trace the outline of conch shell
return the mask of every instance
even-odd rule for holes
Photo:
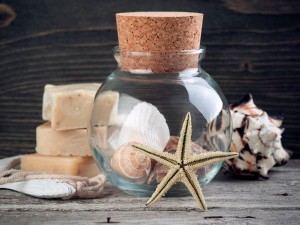
[[[111,160],[111,166],[117,173],[123,177],[135,180],[138,183],[144,183],[148,176],[150,172],[151,168],[151,159],[143,154],[135,150],[134,149],[131,145],[132,144],[126,144],[122,146],[121,146],[114,154]]]
[[[286,163],[290,157],[288,151],[283,148],[281,141],[281,134],[285,130],[281,128],[282,120],[271,117],[265,112],[256,106],[253,101],[252,95],[248,94],[238,103],[230,105],[230,109],[233,122],[233,133],[230,151],[237,152],[239,153],[239,157],[226,161],[224,167],[227,171],[236,175],[260,177],[268,180],[268,172],[274,165],[282,165]]]
[[[149,184],[155,182],[160,183],[162,180],[166,175],[169,169],[170,168],[160,163],[156,163],[147,180],[148,185]],[[165,148],[164,151],[171,153],[175,153],[176,152],[177,144],[178,146],[179,137],[173,136],[171,136],[170,139]],[[199,154],[205,152],[207,151],[200,146],[193,142],[191,144],[191,149],[194,154]],[[198,171],[198,175],[202,174],[200,173],[205,173],[206,168],[202,168]]]

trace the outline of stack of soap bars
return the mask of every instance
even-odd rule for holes
[[[58,85],[46,85],[44,90],[42,115],[43,119],[47,121],[36,128],[36,153],[21,156],[21,170],[26,171],[34,171],[43,172],[51,174],[58,174],[82,176],[91,177],[96,175],[100,172],[92,157],[88,142],[87,127],[90,119],[91,109],[95,95],[101,84],[96,83],[84,83],[80,84]]]

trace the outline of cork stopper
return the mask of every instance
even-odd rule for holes
[[[182,70],[191,66],[191,57],[194,58],[192,66],[195,66],[195,55],[193,56],[185,54],[185,56],[176,57],[181,50],[194,50],[200,48],[200,44],[203,16],[201,13],[179,12],[132,12],[130,13],[120,13],[116,14],[117,25],[121,63],[121,69],[127,71],[145,69],[154,73],[162,73],[177,72],[174,70],[182,69]],[[128,52],[134,52],[151,53],[153,57],[143,56],[143,54],[137,55],[128,54]],[[172,68],[175,64],[177,68]],[[173,59],[173,63],[169,62]]]

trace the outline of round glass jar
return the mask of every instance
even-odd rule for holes
[[[205,57],[205,46],[199,49],[193,50],[163,52],[136,52],[120,51],[118,47],[114,47],[114,55],[118,63],[118,68],[111,74],[101,86],[96,95],[92,113],[89,131],[90,144],[93,155],[100,169],[115,186],[131,195],[150,196],[169,169],[131,148],[130,143],[136,142],[160,151],[175,153],[183,121],[187,113],[191,112],[192,124],[192,150],[193,154],[209,151],[228,151],[231,142],[232,128],[228,104],[220,88],[210,75],[201,68],[200,61]],[[219,163],[196,171],[201,187],[211,181],[223,165]],[[178,183],[169,190],[168,195],[185,195],[189,192],[182,183]]]

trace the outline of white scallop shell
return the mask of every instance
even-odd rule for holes
[[[36,179],[38,180],[33,180],[17,182],[9,183],[1,185],[0,186],[1,189],[8,189],[16,191],[32,196],[42,198],[60,198],[67,197],[75,193],[76,189],[72,186],[66,183],[62,183],[57,180],[43,179]]]
[[[170,138],[170,132],[166,120],[163,115],[159,112],[157,108],[151,104],[144,102],[137,104],[132,110],[129,114],[124,123],[120,131],[115,133],[110,137],[109,142],[110,144],[115,150],[120,148],[124,144],[132,142],[136,142],[160,151],[163,151],[166,145]]]

